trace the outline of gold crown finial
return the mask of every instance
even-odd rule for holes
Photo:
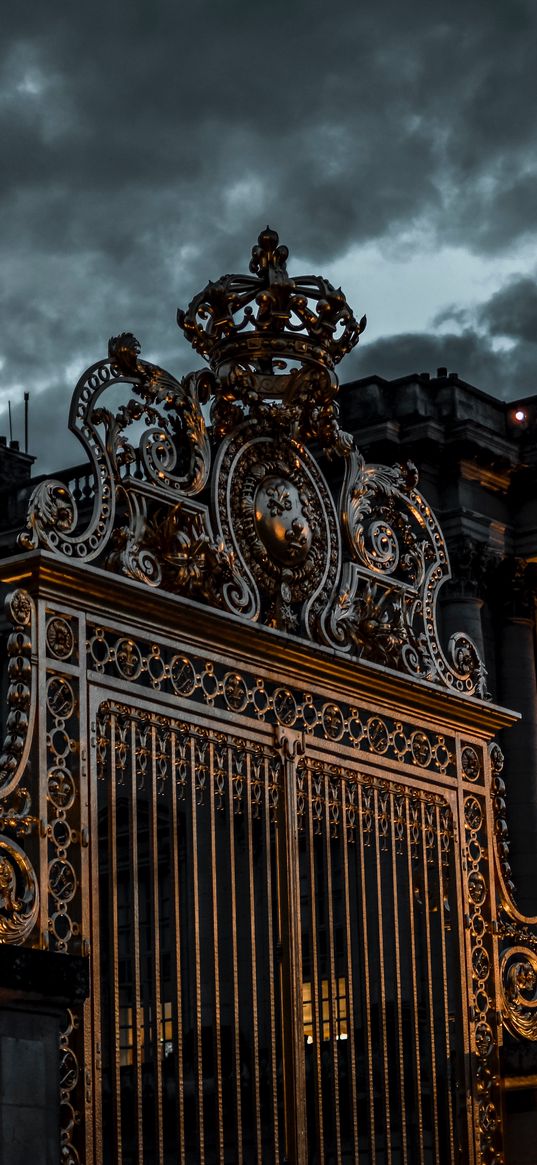
[[[277,231],[268,226],[259,235],[251,253],[250,274],[229,274],[209,283],[190,303],[186,311],[178,310],[178,323],[190,343],[209,363],[216,374],[225,380],[232,366],[266,375],[268,371],[278,379],[285,376],[290,366],[319,366],[330,371],[354,347],[366,325],[366,317],[356,320],[341,288],[335,288],[325,277],[309,275],[291,278],[287,271],[288,248],[279,242]]]

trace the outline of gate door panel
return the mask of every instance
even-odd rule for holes
[[[461,993],[453,871],[453,824],[450,806],[439,795],[314,759],[302,765],[297,774],[298,788],[302,920],[302,950],[309,1162],[407,1162],[450,1163],[459,1160],[459,1149],[467,1153],[464,1123],[458,1119],[456,1085],[464,1075],[463,1041],[460,1029]]]
[[[267,745],[107,701],[99,708],[97,804],[98,886],[94,886],[96,949],[99,944],[100,1015],[96,1015],[94,1038],[102,1050],[101,1116],[103,1161],[127,1165],[172,1162],[277,1162],[281,1160],[282,1084],[281,1005],[280,999],[276,824],[280,799],[281,763],[277,753]]]
[[[288,765],[268,737],[221,731],[207,723],[184,722],[142,706],[135,709],[108,699],[98,705],[94,818],[94,972],[100,988],[94,995],[94,1048],[102,1072],[96,1076],[96,1157],[105,1163],[284,1162],[286,1143],[297,1162],[452,1165],[468,1152],[466,1120],[458,1101],[464,1076],[461,975],[454,870],[452,807],[442,795],[323,757],[303,755]],[[290,895],[294,860],[298,892],[294,917]]]

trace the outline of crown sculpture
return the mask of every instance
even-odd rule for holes
[[[365,315],[357,322],[342,292],[322,277],[288,275],[288,250],[268,226],[252,249],[249,274],[224,276],[204,288],[176,318],[185,336],[208,366],[179,379],[141,358],[138,340],[130,332],[110,339],[107,359],[96,362],[81,378],[72,397],[69,425],[91,457],[95,483],[92,514],[79,513],[74,495],[62,481],[51,479],[37,485],[29,503],[27,527],[19,539],[25,549],[43,547],[65,558],[91,561],[144,583],[320,643],[332,649],[468,693],[485,696],[485,672],[474,644],[463,634],[453,635],[444,654],[437,635],[436,606],[439,585],[451,575],[444,539],[434,516],[418,489],[415,467],[366,465],[351,437],[340,429],[335,366],[355,346],[366,325]],[[338,499],[332,491],[322,466],[329,458],[343,462],[343,484]],[[106,396],[117,398],[117,385],[125,385],[125,404],[107,408]],[[146,422],[139,441],[128,440],[136,422]]]

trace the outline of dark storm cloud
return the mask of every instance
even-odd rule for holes
[[[11,5],[3,15],[0,73],[0,131],[2,143],[0,389],[13,395],[31,389],[33,428],[69,399],[77,369],[104,353],[108,334],[128,327],[141,336],[145,354],[182,371],[193,362],[174,326],[175,307],[221,270],[243,269],[258,228],[271,220],[294,251],[316,270],[357,244],[376,240],[400,253],[402,241],[420,233],[432,247],[447,242],[490,254],[504,250],[535,232],[535,45],[537,10],[532,0],[438,4],[382,0],[375,6],[342,0],[336,7],[312,0],[250,4],[244,0],[117,4],[96,1],[86,6]],[[465,325],[456,349],[461,376],[497,367],[484,320]],[[371,344],[366,362],[402,359],[397,375],[430,346],[425,368],[448,341],[406,337]],[[51,435],[46,463],[73,458]],[[453,366],[453,354],[434,358]]]
[[[406,373],[423,371],[434,373],[438,367],[446,367],[451,371],[457,371],[461,378],[504,399],[511,399],[537,393],[537,277],[520,276],[512,278],[486,301],[473,309],[446,308],[433,319],[430,334],[408,333],[379,339],[361,350],[359,361],[356,354],[351,357],[353,369],[357,376],[381,375],[387,378],[395,378]],[[449,323],[458,325],[458,330],[446,329]]]
[[[503,399],[514,399],[537,393],[537,345],[522,342],[506,350],[495,350],[485,336],[476,330],[468,329],[463,332],[444,333],[440,335],[415,333],[401,334],[376,340],[362,356],[360,367],[354,366],[355,375],[361,377],[377,374],[389,379],[424,371],[434,375],[438,367],[447,367],[450,372],[457,372],[462,379]]]

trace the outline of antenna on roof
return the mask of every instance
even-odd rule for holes
[[[30,394],[26,391],[24,394],[24,449],[25,453],[28,453],[28,433],[29,411],[29,398]]]
[[[11,401],[8,401],[9,428],[10,440],[10,444],[13,439],[12,418]]]

